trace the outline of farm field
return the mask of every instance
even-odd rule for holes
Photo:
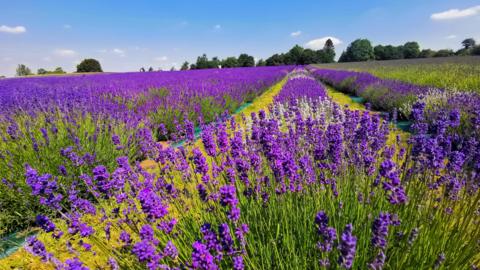
[[[471,0],[413,1],[251,1],[102,1],[3,1],[0,10],[0,270],[417,270],[480,270],[480,27],[480,5]]]
[[[318,69],[282,67],[274,70],[283,74],[270,81],[269,87],[275,86],[259,97],[261,105],[253,103],[248,116],[218,118],[212,122],[202,124],[200,138],[196,140],[194,127],[183,129],[185,142],[179,149],[147,139],[148,147],[155,147],[148,168],[139,166],[136,159],[120,154],[104,158],[114,164],[107,166],[97,160],[76,170],[71,165],[67,171],[46,171],[46,167],[29,165],[24,168],[25,189],[31,190],[31,200],[40,202],[35,219],[37,236],[28,238],[25,246],[0,262],[5,267],[33,269],[52,269],[74,265],[91,268],[151,269],[188,267],[198,269],[317,269],[336,264],[344,268],[382,267],[387,265],[393,269],[428,268],[441,265],[447,268],[466,269],[479,263],[478,240],[478,158],[480,147],[474,139],[479,137],[478,115],[471,115],[474,127],[467,133],[459,132],[460,119],[452,115],[430,121],[425,115],[425,107],[420,103],[414,104],[412,129],[408,140],[402,140],[393,126],[377,113],[347,107],[335,90],[326,88],[317,78]],[[121,145],[107,138],[104,143],[114,147]],[[58,153],[71,163],[68,153]]]
[[[368,72],[383,79],[394,79],[412,83],[414,84],[453,90],[478,92],[480,88],[480,56],[457,56],[455,57],[421,58],[417,59],[390,60],[362,62],[338,63],[324,64],[316,65],[318,68],[348,70]]]

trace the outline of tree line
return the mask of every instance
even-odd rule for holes
[[[480,47],[473,38],[467,38],[461,42],[462,48],[456,51],[449,49],[443,49],[436,51],[429,49],[420,50],[419,42],[411,41],[399,46],[387,45],[378,45],[374,47],[368,39],[357,39],[350,43],[345,51],[343,51],[338,61],[339,62],[353,62],[375,60],[413,59],[414,58],[444,57],[453,56],[480,55]]]
[[[78,73],[99,72],[103,72],[103,71],[100,64],[98,60],[94,59],[84,59],[82,62],[77,65],[77,69],[76,72]],[[34,75],[36,74],[32,72],[30,68],[23,64],[19,64],[17,67],[16,72],[16,76],[27,76]],[[61,67],[57,67],[57,68],[51,71],[41,68],[38,69],[36,75],[60,74],[64,74],[66,73]]]
[[[209,59],[206,54],[197,57],[196,62],[191,64],[186,61],[181,66],[180,70],[197,69],[220,68],[247,67],[260,66],[298,65],[305,65],[319,63],[329,63],[334,62],[335,54],[335,50],[334,45],[331,39],[328,39],[322,49],[318,50],[306,49],[298,45],[293,46],[287,53],[274,54],[266,59],[259,59],[256,63],[254,57],[245,53],[240,54],[238,58],[233,56],[228,57],[224,59],[220,59],[216,57]]]

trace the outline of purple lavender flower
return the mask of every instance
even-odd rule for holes
[[[83,266],[83,262],[79,259],[76,257],[72,258],[74,259],[67,259],[65,262],[65,270],[89,270],[89,268],[85,266]]]
[[[354,235],[353,237],[352,232],[353,228],[352,224],[347,224],[344,231],[341,236],[339,246],[338,248],[340,252],[339,262],[341,266],[347,269],[349,269],[352,267],[356,251],[356,247],[357,239]]]
[[[192,254],[192,268],[194,269],[209,270],[215,270],[219,269],[214,260],[214,257],[210,253],[205,245],[198,241],[197,241],[192,244],[193,249]]]
[[[55,225],[47,216],[41,215],[37,215],[36,220],[37,225],[41,227],[46,233],[51,232],[55,230]]]

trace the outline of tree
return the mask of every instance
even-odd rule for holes
[[[53,73],[58,74],[65,74],[66,73],[61,67],[57,67],[53,72]]]
[[[39,75],[43,75],[48,73],[48,71],[42,68],[40,68],[37,70],[37,74]]]
[[[209,62],[208,58],[206,54],[202,54],[204,55],[197,57],[197,60],[195,66],[196,69],[205,69],[209,67]]]
[[[358,39],[354,41],[347,47],[347,49],[343,57],[341,57],[342,61],[345,62],[362,61],[366,61],[374,59],[374,53],[373,48],[370,41],[367,39]]]
[[[254,57],[244,53],[242,54],[240,54],[238,58],[238,66],[241,67],[251,67],[255,66],[255,62]]]
[[[284,63],[283,58],[283,54],[279,55],[280,54],[275,54],[268,58],[267,57],[266,64],[268,66],[276,66],[283,65]]]
[[[468,38],[466,39],[461,42],[462,46],[466,49],[469,49],[475,47],[476,43],[474,39],[472,38]]]
[[[238,61],[236,57],[227,57],[226,59],[222,60],[221,64],[222,66],[222,68],[230,68],[237,67],[238,65]]]
[[[290,49],[285,55],[285,64],[301,65],[304,64],[302,60],[303,60],[302,57],[304,50],[305,49],[298,45],[296,45]]]
[[[332,40],[331,39],[327,39],[323,48],[324,56],[324,57],[325,58],[321,59],[323,63],[332,63],[334,62],[335,54],[335,48]]]
[[[385,60],[385,47],[382,45],[378,45],[374,47],[374,59],[377,60]]]
[[[174,67],[173,65],[170,69],[170,71],[176,71],[175,65]]]
[[[301,56],[301,60],[300,63],[306,65],[316,63],[318,62],[317,57],[317,55],[315,51],[307,48],[308,49],[303,50],[303,52]]]
[[[420,47],[418,43],[416,42],[406,42],[403,46],[403,57],[407,59],[414,58],[418,58],[418,57],[420,54]]]
[[[148,72],[153,72],[154,71],[153,67],[149,67]]]
[[[25,76],[32,75],[32,73],[30,69],[25,65],[23,64],[19,64],[17,67],[16,72],[16,76]]]
[[[480,45],[475,45],[477,46],[473,47],[471,54],[474,55],[480,55]]]
[[[259,59],[256,64],[256,66],[266,66],[266,61],[262,59]]]
[[[186,60],[182,65],[180,69],[181,70],[188,70],[189,68],[189,64]]]
[[[219,68],[219,67],[221,64],[221,62],[218,57],[214,57],[209,61],[208,62],[208,68]]]
[[[400,59],[404,58],[403,55],[403,51],[402,46],[396,46],[388,45],[384,47],[384,55],[386,57],[382,60],[389,60]]]
[[[85,59],[78,65],[77,66],[77,72],[103,72],[100,64],[98,60],[94,59]]]
[[[141,67],[140,70],[140,72],[146,72],[145,68],[143,67]]]
[[[420,52],[419,57],[420,58],[429,58],[434,56],[436,52],[430,49],[424,49]]]
[[[432,56],[435,57],[444,57],[453,56],[454,54],[454,52],[450,49],[443,49],[438,51]]]
[[[192,70],[197,69],[196,64],[192,63],[190,66],[190,70]]]

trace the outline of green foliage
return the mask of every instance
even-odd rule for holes
[[[57,67],[55,70],[51,71],[46,70],[42,68],[38,69],[37,72],[38,75],[56,74],[63,74],[67,73],[60,67]]]
[[[208,58],[206,54],[202,54],[204,55],[197,57],[197,60],[195,65],[195,69],[205,69],[209,67],[209,62]]]
[[[438,51],[432,56],[435,57],[447,57],[452,56],[456,53],[452,52],[454,51],[450,49],[443,49]]]
[[[77,66],[77,72],[103,72],[100,64],[98,60],[94,59],[85,59],[78,65]]]
[[[222,60],[222,68],[230,68],[237,67],[238,65],[238,61],[236,57],[227,57],[227,58]]]
[[[251,67],[255,66],[255,64],[254,57],[247,54],[240,54],[238,58],[238,66],[241,67]]]
[[[340,63],[341,62],[351,62],[364,61],[373,60],[374,58],[374,52],[371,44],[369,40],[367,39],[358,39],[354,41],[347,47],[347,50],[343,53],[342,54]]]
[[[189,64],[186,60],[182,65],[180,69],[181,70],[188,70],[189,68]]]
[[[466,49],[469,49],[475,46],[476,45],[476,41],[472,38],[468,38],[466,39],[461,42],[462,46]]]
[[[435,55],[435,51],[434,51],[430,49],[424,49],[420,52],[419,57],[420,58],[429,58],[434,56]]]
[[[256,62],[256,66],[266,66],[266,61],[262,59],[259,59],[257,63]]]
[[[472,55],[480,55],[480,45],[476,45],[472,50]]]
[[[420,54],[420,47],[418,43],[416,42],[406,42],[403,46],[403,57],[407,59],[412,58],[417,58]]]
[[[23,64],[19,64],[17,67],[16,72],[16,76],[26,76],[34,74],[31,71],[27,66]]]

